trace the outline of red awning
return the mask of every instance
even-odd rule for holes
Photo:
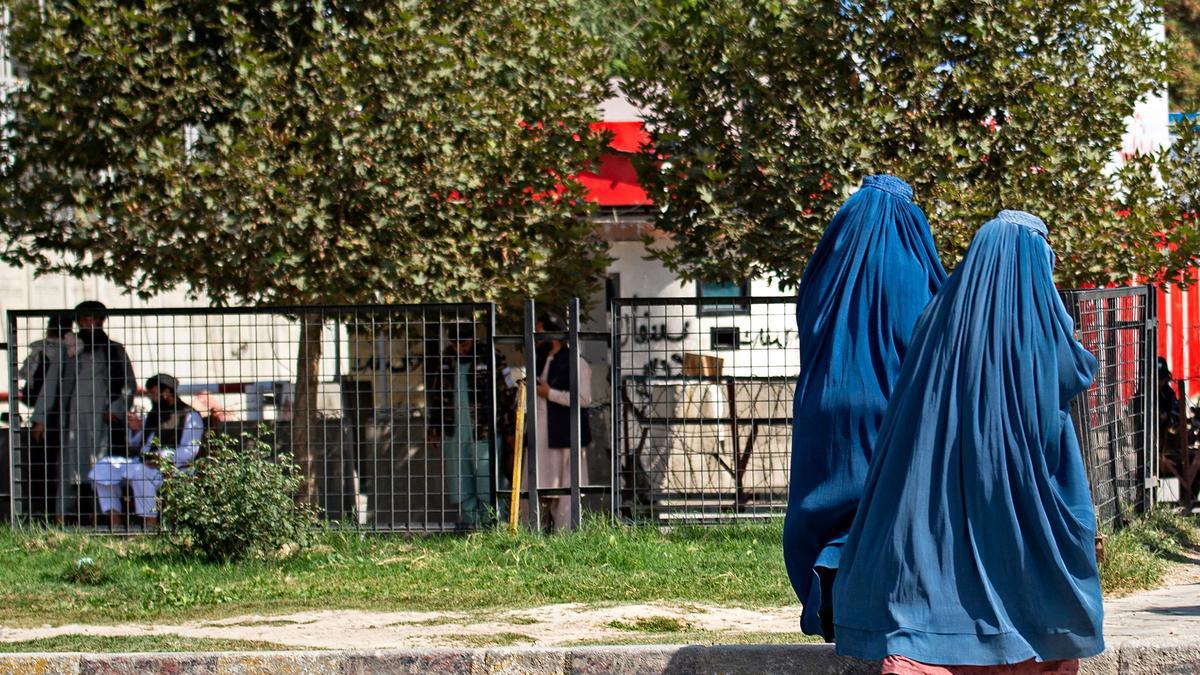
[[[616,207],[652,205],[651,201],[638,181],[636,170],[631,156],[650,140],[641,123],[637,121],[610,122],[592,123],[591,129],[609,131],[614,135],[608,146],[614,151],[601,156],[597,172],[583,172],[577,178],[587,191],[587,199],[601,206]]]

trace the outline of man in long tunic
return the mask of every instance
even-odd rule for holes
[[[114,454],[125,456],[128,446],[125,421],[136,386],[136,376],[123,345],[111,340],[102,328],[107,314],[105,305],[97,301],[85,301],[75,308],[81,347],[75,362],[74,385],[70,398],[69,419],[62,455],[58,505],[58,517],[65,522],[80,522],[93,505],[81,503],[81,489],[97,459]]]

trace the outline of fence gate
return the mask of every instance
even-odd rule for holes
[[[154,527],[129,481],[110,481],[119,519],[99,507],[97,460],[113,456],[136,456],[139,442],[128,433],[122,407],[140,417],[153,405],[144,386],[149,376],[163,372],[178,380],[178,397],[197,410],[209,430],[264,436],[276,450],[292,450],[299,436],[311,450],[308,474],[314,480],[319,504],[330,521],[378,531],[470,530],[489,523],[508,497],[507,470],[515,391],[500,365],[492,304],[142,310],[109,310],[102,326],[109,341],[81,330],[77,315],[59,310],[9,312],[8,457],[0,456],[14,522],[45,522],[140,531]],[[628,522],[704,523],[779,516],[786,508],[790,461],[792,399],[800,365],[792,297],[614,299],[609,330],[582,332],[576,320],[561,338],[579,339],[599,383],[604,379],[601,361],[611,344],[609,397],[593,386],[591,402],[578,401],[592,422],[593,447],[583,450],[571,487],[557,490],[602,509],[610,490],[613,515]],[[1158,466],[1155,371],[1155,310],[1153,293],[1137,288],[1063,291],[1063,298],[1076,323],[1076,336],[1099,360],[1095,384],[1071,404],[1100,522],[1112,528],[1153,505]],[[318,372],[316,391],[306,398],[296,392],[297,370],[307,363]],[[524,336],[512,336],[508,349],[537,341],[530,323]],[[611,436],[601,432],[611,409]]]

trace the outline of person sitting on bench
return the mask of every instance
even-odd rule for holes
[[[190,465],[199,454],[204,428],[204,421],[198,412],[177,397],[178,381],[170,375],[157,374],[145,382],[146,395],[153,401],[153,406],[144,419],[130,413],[127,419],[130,446],[141,448],[137,458],[107,457],[98,461],[91,475],[102,511],[108,513],[114,529],[119,525],[121,512],[121,483],[129,485],[134,497],[135,510],[147,527],[155,527],[158,521],[157,492],[163,481],[163,475],[160,469],[162,462],[170,462],[181,468]]]

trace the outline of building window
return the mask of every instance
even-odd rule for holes
[[[698,303],[698,314],[703,316],[741,314],[749,314],[749,304],[737,300],[750,296],[749,282],[696,282],[697,298],[705,299]]]
[[[614,300],[621,297],[620,273],[611,273],[605,279],[605,303],[606,311],[612,312],[612,304]]]
[[[740,331],[738,327],[712,327],[710,330],[710,350],[714,351],[735,350],[740,347]]]

